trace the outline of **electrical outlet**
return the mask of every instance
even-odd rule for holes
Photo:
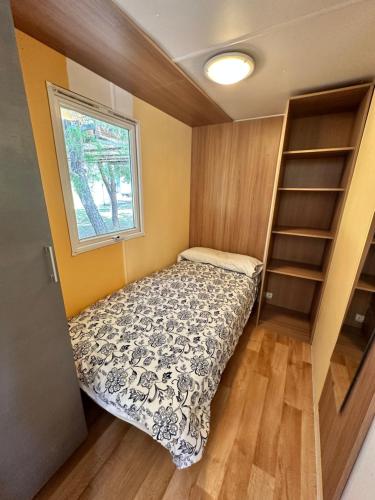
[[[365,316],[361,314],[358,314],[358,312],[355,316],[355,321],[359,323],[363,323],[365,319]]]
[[[265,294],[266,299],[270,299],[268,300],[272,299],[273,295],[273,292],[267,291]]]

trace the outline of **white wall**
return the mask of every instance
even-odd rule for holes
[[[375,497],[375,422],[373,422],[369,430],[359,455],[352,471],[345,489],[341,498],[341,500],[373,500]]]
[[[75,62],[67,58],[67,70],[70,90],[110,107],[118,112],[123,114],[129,117],[133,117],[133,97],[131,94]]]
[[[131,94],[77,63],[67,58],[66,60],[69,85],[70,90],[105,105],[130,118],[133,118],[133,97]],[[106,191],[100,191],[100,185],[92,187],[93,192],[98,191],[94,197],[98,198],[102,195],[107,204],[110,200]],[[74,203],[75,207],[82,207],[79,197],[73,191]],[[127,189],[124,185],[123,191]]]

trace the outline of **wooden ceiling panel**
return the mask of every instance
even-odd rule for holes
[[[231,121],[230,117],[209,97],[111,0],[11,0],[14,21],[17,28],[105,78],[122,88],[191,126],[197,126]]]

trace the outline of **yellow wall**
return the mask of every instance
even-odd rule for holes
[[[173,262],[178,252],[188,246],[191,128],[136,98],[134,105],[134,116],[140,121],[145,223],[145,237],[93,250],[73,257],[71,249],[55,150],[45,82],[49,81],[68,89],[68,80],[65,57],[21,32],[16,33],[37,152],[61,282],[67,317],[72,316],[88,305],[124,285],[126,278],[131,281]]]
[[[368,234],[375,209],[375,99],[373,99],[368,117],[357,160],[356,166],[345,206],[336,244],[332,258],[331,268],[328,277],[319,313],[312,347],[313,361],[313,380],[317,402],[319,400],[329,366],[330,360],[341,326]]]
[[[190,183],[191,139],[191,128],[135,97],[134,102],[134,117],[141,122],[141,142],[143,178],[143,195],[144,201],[145,237],[127,241],[125,245],[127,279],[132,281],[174,262],[177,254],[189,244]]]

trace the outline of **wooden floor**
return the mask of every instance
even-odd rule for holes
[[[226,369],[213,403],[211,432],[203,460],[191,467],[180,471],[175,468],[167,451],[146,434],[112,416],[95,405],[88,413],[89,436],[86,441],[40,492],[37,499],[126,499],[161,499],[165,500],[204,499],[254,499],[258,500],[277,499],[316,499],[316,488],[310,345],[277,333],[267,324],[254,328],[250,323],[244,332],[234,355]]]

